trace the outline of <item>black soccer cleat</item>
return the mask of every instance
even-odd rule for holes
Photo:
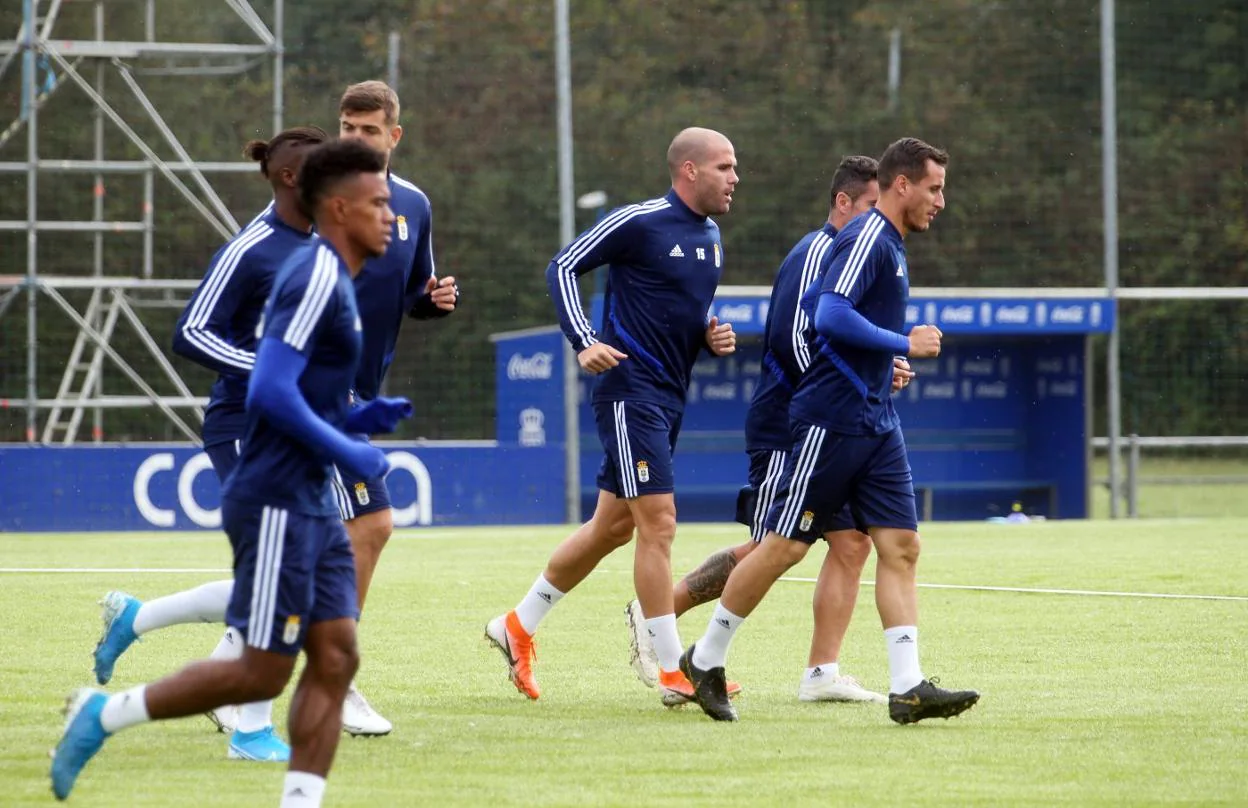
[[[693,688],[694,699],[707,715],[717,721],[738,721],[738,715],[727,694],[725,670],[722,666],[707,670],[697,669],[692,660],[694,646],[690,646],[680,657],[679,668],[689,680]]]
[[[945,690],[936,686],[937,680],[924,680],[904,694],[889,693],[889,715],[892,720],[900,724],[909,724],[933,717],[949,718],[956,716],[969,709],[976,704],[980,696],[976,691],[955,691]]]

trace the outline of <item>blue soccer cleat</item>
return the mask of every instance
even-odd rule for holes
[[[103,607],[102,615],[104,630],[94,652],[94,671],[98,684],[106,684],[112,679],[115,663],[120,657],[138,637],[133,628],[135,617],[143,602],[121,591],[109,591],[100,602]]]
[[[255,732],[245,732],[234,730],[228,746],[227,757],[233,760],[286,763],[290,758],[290,746],[277,736],[272,725]]]
[[[65,712],[66,722],[61,739],[53,753],[53,760],[50,770],[52,789],[58,801],[67,799],[79,774],[89,761],[99,750],[110,734],[105,731],[101,722],[101,714],[108,697],[105,693],[86,688],[74,692],[67,701]]]

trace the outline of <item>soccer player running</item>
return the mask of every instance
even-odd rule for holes
[[[594,375],[593,409],[605,456],[597,477],[599,493],[594,515],[555,550],[545,569],[515,609],[488,622],[485,636],[506,658],[511,679],[519,691],[533,700],[541,694],[533,672],[534,635],[546,614],[608,555],[636,536],[633,579],[658,656],[663,701],[670,706],[692,700],[692,687],[677,668],[681,649],[673,608],[670,551],[677,527],[672,460],[694,362],[704,349],[721,356],[736,350],[732,327],[707,317],[722,271],[722,248],[718,226],[709,216],[728,213],[738,179],[734,147],[722,133],[691,127],[677,134],[666,153],[672,188],[665,196],[615,210],[556,254],[545,273],[562,327],[583,369]],[[583,312],[576,278],[604,264],[608,265],[602,332],[596,332]]]
[[[335,464],[363,477],[381,476],[388,466],[384,453],[346,433],[391,431],[413,408],[405,399],[380,399],[351,406],[350,391],[362,349],[361,323],[351,282],[368,258],[385,252],[393,223],[383,155],[359,143],[333,141],[308,152],[299,176],[300,199],[321,237],[295,249],[279,272],[262,318],[263,335],[257,350],[246,396],[246,429],[240,456],[223,489],[223,520],[234,551],[234,584],[226,621],[243,635],[246,646],[240,659],[200,661],[169,677],[113,695],[85,688],[70,696],[64,733],[55,751],[50,773],[55,797],[66,800],[81,770],[113,733],[141,723],[193,715],[224,705],[276,698],[288,682],[301,648],[308,655],[290,709],[291,758],[283,789],[282,806],[319,806],[341,732],[342,704],[359,661],[356,639],[358,604],[352,550],[338,513],[331,481]]]
[[[831,181],[829,215],[823,227],[804,236],[784,259],[775,278],[765,328],[762,375],[746,417],[745,434],[749,465],[748,483],[738,498],[737,519],[750,528],[751,541],[713,554],[677,584],[673,595],[676,616],[720,596],[733,568],[759,545],[766,532],[763,525],[768,508],[772,504],[792,441],[789,426],[789,408],[794,388],[811,361],[811,348],[806,340],[810,321],[799,305],[802,292],[822,279],[831,261],[833,238],[851,219],[875,206],[879,196],[876,160],[863,155],[842,158]],[[870,552],[870,538],[857,530],[847,507],[831,521],[827,535],[828,551],[821,568],[814,593],[814,624],[808,665],[798,690],[802,701],[886,702],[885,696],[865,689],[852,677],[839,672],[840,648],[853,613],[862,571]],[[651,688],[657,683],[657,660],[636,599],[625,609],[630,632],[630,660],[641,681]],[[902,389],[913,375],[904,359],[896,359],[893,392]]]
[[[890,395],[894,355],[928,358],[940,355],[941,333],[935,326],[918,325],[903,337],[909,284],[903,237],[926,230],[943,206],[947,153],[912,137],[891,144],[878,163],[881,196],[876,207],[853,220],[833,241],[831,264],[821,283],[804,293],[802,304],[817,333],[815,353],[794,394],[790,411],[793,443],[774,503],[767,514],[763,543],[733,570],[704,635],[681,656],[680,667],[694,685],[697,703],[713,720],[737,720],[737,714],[726,693],[724,668],[729,644],[736,631],[782,574],[801,560],[818,537],[829,532],[846,503],[856,523],[865,526],[877,551],[876,603],[884,629],[890,668],[889,716],[899,724],[956,715],[973,706],[980,696],[976,692],[942,690],[923,676],[918,657],[916,566],[919,553],[914,487],[905,445]]]
[[[244,409],[248,377],[254,365],[258,323],[278,269],[294,250],[311,241],[312,223],[299,207],[296,176],[307,150],[330,139],[327,133],[316,127],[297,127],[277,133],[270,141],[249,141],[243,153],[257,163],[272,189],[274,203],[216,253],[204,278],[179,319],[173,337],[173,351],[220,374],[212,389],[202,428],[203,445],[219,481],[224,482],[236,464],[246,423]],[[102,602],[105,630],[94,652],[94,671],[99,685],[110,682],[117,658],[143,633],[182,622],[223,622],[234,581],[225,579],[144,603],[118,590],[108,593]],[[232,759],[287,762],[290,748],[274,734],[271,700],[210,713],[220,729],[231,732],[226,755]],[[235,629],[229,627],[210,659],[235,659],[243,653],[243,639]]]
[[[358,139],[385,155],[392,208],[396,213],[391,242],[385,255],[369,260],[354,283],[364,328],[364,347],[353,395],[367,401],[377,397],[392,359],[404,313],[418,320],[448,315],[456,306],[459,292],[453,277],[437,279],[433,266],[430,201],[417,187],[389,172],[389,157],[402,135],[397,94],[383,82],[369,81],[347,87],[340,101],[339,124],[341,139]],[[217,384],[224,398],[214,415],[215,399],[206,415],[205,444],[214,466],[238,450],[246,369],[241,368],[254,348],[254,322],[269,288],[248,286],[248,262],[253,228],[283,204],[276,190],[274,202],[232,243],[224,248],[179,323],[174,350],[216,370],[217,356],[203,351],[201,345],[215,346],[241,363],[227,370],[234,381]],[[95,651],[97,682],[107,684],[118,659],[140,634],[181,623],[222,621],[233,582],[224,580],[144,603],[125,593],[109,592],[103,602],[104,631]],[[361,610],[381,551],[393,530],[392,509],[384,478],[362,480],[344,472],[335,477],[336,500],[355,552]],[[375,736],[389,734],[393,725],[371,707],[353,684],[344,705],[343,728],[351,735]],[[238,732],[253,726],[272,710],[223,708],[208,715],[221,730]],[[271,732],[262,749],[246,750],[233,743],[230,750],[242,757],[279,761]],[[242,642],[228,630],[213,658],[238,654]],[[215,418],[222,424],[209,429],[207,421]]]
[[[426,195],[415,185],[390,171],[390,158],[402,135],[399,100],[394,90],[381,81],[367,81],[347,87],[339,104],[339,136],[345,140],[357,140],[382,153],[386,159],[387,183],[391,194],[390,205],[396,215],[391,243],[385,253],[369,260],[354,281],[364,332],[364,347],[352,393],[358,400],[371,401],[381,394],[386,374],[393,358],[404,315],[423,320],[443,317],[455,310],[460,292],[453,276],[437,277],[433,258],[431,205]],[[356,561],[359,606],[362,611],[381,552],[393,532],[393,513],[384,475],[364,478],[342,468],[335,485],[341,515],[346,524]],[[376,736],[390,733],[393,724],[375,711],[353,682],[344,707],[344,728],[352,735]]]

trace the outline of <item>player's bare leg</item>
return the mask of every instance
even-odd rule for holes
[[[735,567],[758,546],[756,542],[750,541],[734,547],[724,549],[713,554],[676,584],[673,593],[673,602],[675,614],[679,617],[696,606],[716,600],[721,596],[730,575]]]
[[[811,545],[785,538],[770,531],[755,551],[749,554],[734,570],[720,598],[720,605],[742,618],[747,617],[762,600],[776,580],[805,557]]]
[[[921,548],[920,538],[916,531],[882,528],[872,528],[870,533],[877,552],[876,603],[883,626],[887,629],[893,626],[917,625],[917,599],[916,570]]]
[[[547,581],[563,593],[567,593],[587,577],[605,557],[631,541],[634,533],[634,520],[627,501],[605,491],[599,491],[598,501],[591,519],[579,527],[554,550],[543,573]]]
[[[695,686],[696,701],[708,715],[717,720],[737,720],[736,712],[729,702],[724,668],[728,647],[734,634],[744,620],[757,606],[779,577],[804,558],[811,546],[806,543],[785,538],[769,531],[759,546],[738,565],[730,577],[704,635],[681,656],[681,669]]]
[[[368,591],[381,554],[393,532],[393,509],[386,508],[358,516],[344,523],[346,527],[355,558],[357,585],[360,609],[363,610]]]
[[[735,547],[727,548],[713,554],[676,584],[673,590],[673,609],[677,618],[696,606],[717,599],[733,569],[757,545],[752,541]],[[646,625],[645,614],[638,599],[634,599],[626,607],[626,621],[629,629],[630,647],[630,662],[640,681],[648,687],[656,687],[659,677],[659,661]]]
[[[627,501],[637,528],[637,542],[634,561],[634,585],[644,613],[651,618],[667,615],[674,616],[671,565],[671,548],[676,534],[676,509],[673,493],[643,495]]]
[[[799,689],[799,698],[804,701],[888,701],[883,695],[866,690],[853,677],[840,673],[839,656],[843,640],[851,619],[859,590],[862,571],[870,554],[871,542],[868,536],[855,530],[832,531],[825,535],[828,548],[817,579],[813,602],[814,625],[807,669]]]
[[[810,666],[838,660],[843,640],[851,619],[859,590],[862,571],[870,554],[871,544],[869,537],[855,530],[829,532],[825,537],[828,546],[826,555],[818,576],[813,601],[814,628],[809,659]]]
[[[307,663],[292,699],[289,718],[292,752],[287,783],[287,792],[291,786],[291,775],[306,774],[319,778],[321,790],[333,761],[342,731],[342,705],[359,663],[356,635],[356,622],[348,618],[313,623],[309,628],[305,648]]]
[[[600,491],[596,509],[590,520],[579,527],[555,549],[545,569],[515,609],[491,620],[485,630],[486,639],[502,653],[507,662],[509,677],[520,692],[532,699],[539,698],[540,692],[532,668],[535,652],[533,637],[541,621],[564,595],[586,578],[603,558],[631,541],[634,530],[633,518],[625,501],[606,491]]]
[[[877,552],[876,599],[888,651],[891,681],[889,699],[890,718],[899,723],[911,723],[930,717],[951,717],[968,709],[978,701],[978,694],[972,691],[948,691],[936,687],[924,677],[919,664],[917,621],[917,598],[916,569],[921,546],[917,531],[889,528],[871,528],[869,532]]]
[[[386,508],[357,516],[344,523],[347,531],[355,558],[356,580],[359,607],[362,615],[366,598],[381,554],[393,532],[393,509]],[[393,730],[391,722],[377,712],[352,682],[343,709],[343,726],[348,733],[354,736],[384,736]]]
[[[236,704],[274,699],[282,692],[294,668],[295,657],[246,646],[240,658],[227,661],[210,660],[193,663],[175,674],[147,685],[145,689],[145,700],[149,716],[153,721],[199,714],[225,704]]]
[[[126,728],[151,721],[196,715],[227,704],[271,700],[281,693],[293,670],[295,658],[248,647],[241,658],[197,662],[164,679],[111,695],[83,688],[73,694],[66,707],[66,726],[54,754],[50,773],[54,794],[62,800],[68,797],[79,774],[112,734]]]
[[[643,495],[628,501],[637,529],[637,541],[634,560],[634,583],[643,620],[646,636],[653,648],[658,665],[657,683],[660,687],[663,703],[669,706],[684,704],[693,698],[692,686],[678,668],[682,649],[677,628],[671,581],[671,549],[676,530],[676,510],[674,496],[671,492]]]

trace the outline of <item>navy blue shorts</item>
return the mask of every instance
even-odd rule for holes
[[[240,441],[236,440],[203,447],[203,451],[207,454],[219,481],[223,483],[234,468],[239,458],[241,445]]]
[[[597,476],[597,488],[625,499],[651,494],[673,493],[674,489],[673,456],[682,418],[682,412],[651,404],[631,401],[606,402],[594,401],[593,406],[598,432],[605,454]]]
[[[739,492],[737,510],[737,521],[749,527],[752,540],[756,543],[761,542],[767,533],[766,518],[775,500],[782,481],[789,453],[785,451],[762,449],[747,450],[749,461],[748,485]],[[827,532],[844,530],[861,529],[854,523],[848,504],[840,512],[834,515],[828,523]]]
[[[917,516],[912,474],[900,428],[880,436],[849,436],[830,433],[823,428],[794,421],[793,428],[795,442],[786,464],[779,491],[766,519],[765,528],[787,538],[812,543],[826,532],[835,530],[836,519],[848,504],[855,525],[861,530],[871,527],[917,530]]]
[[[384,477],[366,478],[358,477],[347,471],[336,469],[333,486],[342,521],[348,521],[366,514],[392,508],[391,499]]]
[[[223,523],[234,551],[234,587],[226,615],[226,623],[240,631],[249,647],[292,655],[301,649],[310,624],[344,618],[359,619],[354,557],[343,523],[335,516],[310,516],[271,506],[265,506],[224,498],[222,505]]]

